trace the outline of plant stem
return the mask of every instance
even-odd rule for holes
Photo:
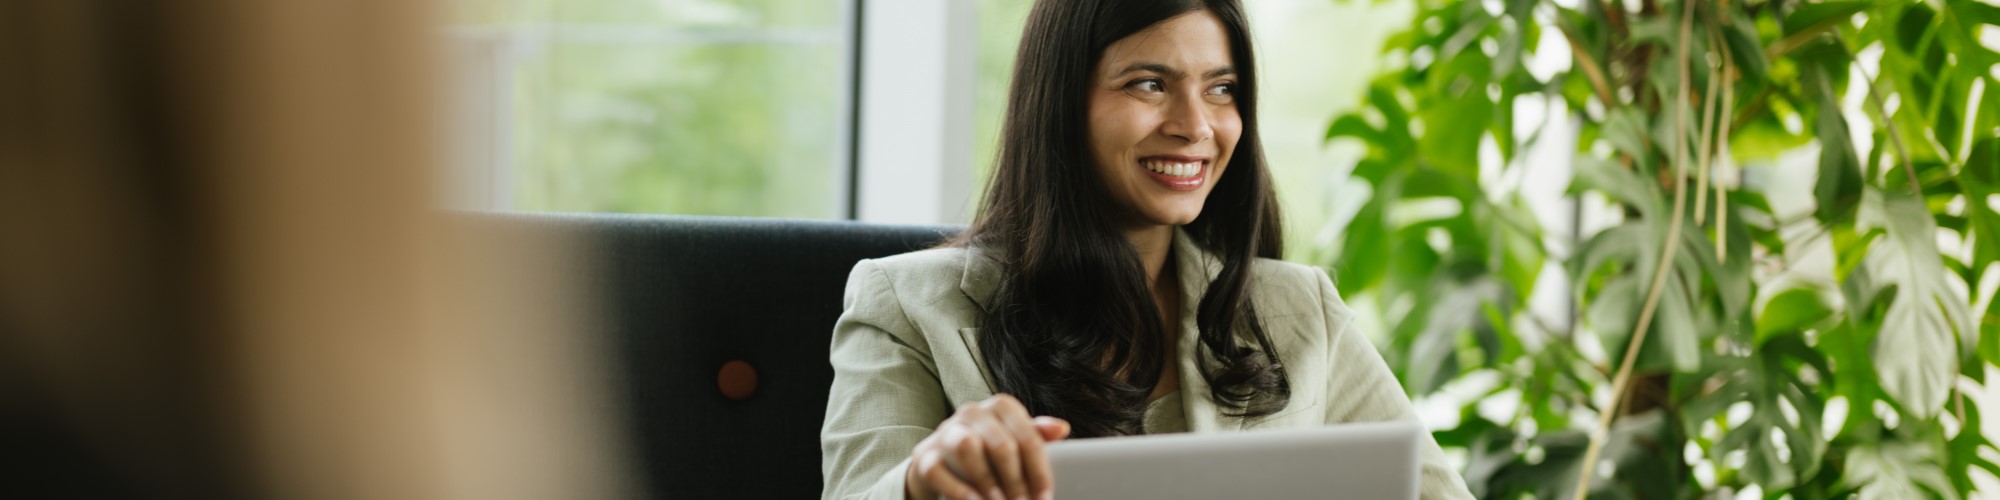
[[[1711,69],[1703,97],[1703,111],[1697,155],[1698,160],[1696,174],[1695,188],[1694,225],[1701,226],[1704,222],[1707,204],[1706,197],[1711,156],[1710,151],[1715,141],[1713,134],[1715,130],[1716,108],[1718,94],[1717,87],[1721,75],[1719,70]],[[1712,45],[1717,38],[1717,33],[1712,22],[1707,29]]]
[[[1599,0],[1599,5],[1606,17],[1606,19],[1613,32],[1620,33],[1625,32],[1625,21],[1623,16],[1624,12],[1612,0]]]
[[[1835,18],[1826,20],[1772,43],[1766,50],[1767,59],[1776,60],[1790,52],[1811,43],[1815,38],[1832,30],[1848,20],[1850,18]]]
[[[1734,106],[1734,81],[1737,76],[1736,69],[1733,64],[1733,57],[1728,50],[1721,50],[1723,81],[1721,104],[1721,117],[1718,123],[1721,128],[1717,135],[1716,156],[1719,162],[1727,162],[1729,158],[1727,154]],[[1715,185],[1717,199],[1716,206],[1717,215],[1716,220],[1717,257],[1718,263],[1726,262],[1727,254],[1727,185],[1718,179]]]
[[[1679,245],[1686,199],[1685,189],[1687,161],[1685,148],[1687,129],[1687,103],[1690,84],[1688,75],[1689,49],[1695,0],[1685,0],[1684,11],[1681,19],[1679,51],[1676,55],[1679,72],[1679,97],[1676,101],[1676,129],[1673,159],[1676,166],[1674,201],[1668,232],[1651,284],[1619,368],[1613,380],[1612,411],[1601,412],[1598,424],[1590,436],[1573,496],[1574,500],[1583,500],[1587,497],[1591,480],[1609,430],[1617,415],[1616,409],[1628,390],[1635,361],[1644,342]]]
[[[1576,33],[1566,25],[1558,22],[1558,26],[1571,49],[1573,58],[1578,66],[1582,68],[1597,96],[1608,111],[1616,106],[1609,82],[1600,66],[1591,57],[1577,39]]]
[[[1959,432],[1964,432],[1967,430],[1965,426],[1964,404],[1963,393],[1958,390],[1955,385],[1952,390],[1952,394],[1955,404],[1955,415],[1961,427]],[[1975,428],[1974,432],[1979,432]]]

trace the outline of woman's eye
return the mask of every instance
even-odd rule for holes
[[[1232,83],[1224,83],[1210,87],[1209,94],[1214,95],[1234,95],[1236,85]]]
[[[1163,83],[1157,79],[1152,79],[1147,79],[1135,80],[1127,85],[1127,89],[1132,90],[1149,93],[1156,93],[1164,91]]]

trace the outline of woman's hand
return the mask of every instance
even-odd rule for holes
[[[1011,395],[999,394],[981,401],[964,405],[914,448],[906,476],[906,496],[913,499],[929,499],[944,496],[956,499],[1008,499],[1051,498],[1053,489],[1053,475],[1043,444],[1067,438],[1071,428],[1066,421],[1052,417],[1030,417],[1025,407]]]

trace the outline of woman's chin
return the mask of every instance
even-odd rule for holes
[[[1193,222],[1200,214],[1200,206],[1192,207],[1162,207],[1147,211],[1147,221],[1158,225],[1177,226],[1183,225]]]

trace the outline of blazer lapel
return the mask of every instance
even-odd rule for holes
[[[991,310],[991,301],[999,282],[1000,269],[998,263],[977,246],[969,246],[965,248],[963,269],[959,286],[962,292],[972,300],[983,313]],[[957,336],[970,363],[974,365],[985,385],[984,394],[990,395],[998,391],[979,345],[980,328],[976,324],[960,328]],[[969,395],[975,392],[972,387],[960,387]]]
[[[990,311],[992,298],[998,288],[1001,271],[999,262],[988,255],[983,248],[973,245],[965,246],[963,271],[959,285],[961,291],[984,311]]]

